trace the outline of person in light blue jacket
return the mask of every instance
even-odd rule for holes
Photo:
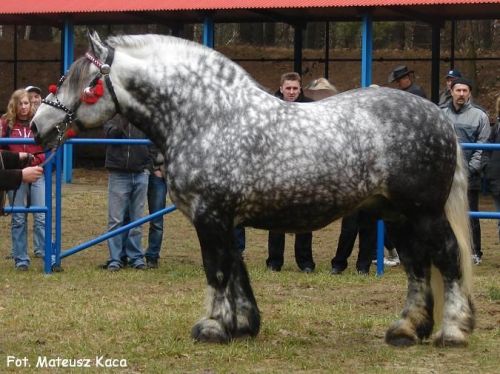
[[[490,127],[488,115],[481,109],[471,102],[472,81],[464,78],[456,78],[451,85],[451,89],[452,101],[446,106],[442,108],[443,112],[450,120],[453,125],[460,143],[486,143],[490,135]],[[482,150],[475,149],[473,150],[464,150],[464,156],[469,174],[469,188],[468,195],[470,211],[478,211],[479,201],[479,194],[481,186],[482,154]],[[473,260],[476,265],[480,265],[482,256],[481,245],[481,233],[479,219],[475,218],[471,220],[474,250]]]

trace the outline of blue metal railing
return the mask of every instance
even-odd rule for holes
[[[62,259],[106,240],[125,231],[150,221],[158,217],[173,212],[177,208],[173,205],[169,206],[160,211],[151,214],[117,229],[106,233],[94,239],[76,246],[61,253],[62,220],[61,216],[62,202],[61,194],[62,186],[62,166],[63,148],[59,147],[55,159],[47,163],[44,168],[45,184],[45,207],[33,206],[29,208],[6,206],[5,213],[19,213],[23,212],[34,213],[38,212],[45,213],[45,249],[44,272],[50,274],[55,266],[60,266]],[[69,144],[79,144],[83,145],[96,144],[106,145],[119,144],[144,145],[152,144],[149,140],[139,139],[70,139],[65,142]],[[377,223],[377,275],[381,276],[384,272],[384,222],[380,219]],[[500,144],[491,144],[461,143],[462,149],[500,150]],[[56,179],[55,188],[55,237],[52,241],[52,215],[53,211],[52,202],[52,172],[54,163],[56,167],[55,175]],[[470,217],[484,219],[500,219],[500,212],[469,212]],[[33,139],[0,138],[0,144],[35,144]]]
[[[5,213],[33,213],[38,212],[45,213],[45,245],[44,272],[48,274],[52,273],[53,269],[60,267],[62,259],[108,239],[132,228],[143,224],[163,215],[175,211],[176,207],[172,205],[152,214],[130,223],[127,225],[106,233],[96,238],[63,252],[61,250],[62,224],[62,178],[63,168],[62,161],[64,149],[61,146],[57,151],[54,159],[53,159],[44,166],[45,186],[45,207],[41,207],[33,206],[28,208],[24,207],[15,207],[9,206],[5,207]],[[74,144],[115,144],[148,145],[152,144],[149,140],[141,139],[70,139],[65,143]],[[5,144],[35,144],[33,139],[22,139],[0,138],[0,145]],[[52,190],[52,171],[55,163],[55,221],[54,219],[55,229],[54,238],[52,237],[53,233],[52,216],[53,211]]]

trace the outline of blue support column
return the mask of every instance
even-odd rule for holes
[[[372,84],[372,63],[373,41],[373,23],[371,14],[367,13],[368,14],[363,15],[362,34],[362,48],[361,57],[362,61],[361,78],[361,87],[367,87]]]
[[[214,48],[214,34],[215,30],[214,23],[213,19],[209,16],[208,16],[204,19],[203,26],[203,40],[202,38],[203,45],[207,46],[211,48]]]
[[[62,65],[63,74],[68,70],[74,59],[74,28],[73,24],[69,21],[65,21],[64,23],[62,35],[62,47],[63,67]],[[63,161],[64,183],[71,183],[72,179],[73,155],[73,146],[68,144],[63,144],[64,156]]]

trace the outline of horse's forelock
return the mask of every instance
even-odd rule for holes
[[[74,62],[66,78],[68,82],[69,87],[76,90],[76,92],[81,92],[85,88],[88,83],[88,73],[91,62],[85,57],[82,57]]]

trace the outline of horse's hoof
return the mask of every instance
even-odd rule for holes
[[[442,329],[436,334],[433,341],[433,345],[437,347],[464,347],[468,345],[465,335],[461,331],[457,329],[454,333],[444,333]]]
[[[403,320],[395,322],[386,332],[385,339],[386,343],[393,346],[404,347],[412,346],[418,343],[418,338],[413,329],[411,329],[408,322]]]
[[[191,334],[193,339],[200,342],[217,343],[228,343],[231,339],[229,335],[218,321],[213,319],[202,319],[195,324],[192,329]]]

